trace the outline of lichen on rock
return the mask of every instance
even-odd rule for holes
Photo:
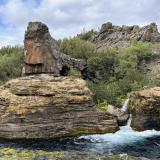
[[[71,152],[63,151],[56,151],[52,152],[39,150],[29,150],[23,149],[25,150],[19,150],[8,148],[3,148],[5,149],[0,149],[0,160],[38,160],[101,160],[122,160],[126,159],[131,160],[150,160],[147,158],[139,157],[135,157],[127,155],[118,155],[102,154],[87,152],[69,151]],[[156,160],[155,158],[154,160]]]
[[[40,75],[35,76],[31,76],[23,77],[8,81],[4,85],[0,87],[0,138],[30,138],[28,139],[36,138],[54,138],[59,137],[74,136],[84,134],[104,133],[109,132],[114,132],[118,130],[117,119],[113,116],[107,113],[102,112],[97,109],[94,105],[92,98],[92,93],[88,88],[85,81],[79,78],[67,77],[59,76],[61,77],[56,77],[52,75]]]

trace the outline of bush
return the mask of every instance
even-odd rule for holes
[[[153,44],[145,42],[140,41],[138,42],[139,41],[134,41],[131,46],[122,50],[123,53],[127,55],[134,55],[136,56],[139,63],[144,60],[147,61],[151,60],[154,56],[154,54],[152,50],[154,46],[153,45]]]
[[[89,58],[93,56],[94,56],[95,52],[96,52],[96,48],[95,48],[94,44],[91,43],[80,39],[78,38],[69,38],[71,39],[66,39],[62,40],[60,47],[61,45],[61,51],[66,54],[71,55],[73,57],[87,60]]]
[[[5,81],[9,79],[15,78],[21,76],[22,69],[23,57],[23,48],[16,46],[17,47],[13,47],[7,46],[9,47],[4,47],[0,49],[0,81]]]
[[[83,30],[85,31],[82,31],[82,33],[78,35],[79,38],[83,40],[87,40],[86,41],[91,39],[92,37],[93,36],[97,34],[97,32],[93,30],[87,31]]]
[[[107,84],[108,83],[99,83],[97,84],[92,82],[88,82],[88,85],[91,90],[94,94],[94,101],[97,103],[101,103],[105,101],[109,104],[112,104],[117,105],[117,99],[121,94],[121,88],[117,85],[119,84],[115,82]]]
[[[94,56],[89,58],[87,62],[89,70],[89,72],[93,73],[94,71],[94,75],[96,79],[94,80],[98,81],[101,80],[105,80],[105,81],[109,79],[110,77],[114,75],[114,70],[115,64],[116,64],[118,60],[117,57],[118,51],[115,49],[107,48],[103,48],[96,52],[96,54]]]

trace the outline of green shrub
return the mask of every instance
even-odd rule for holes
[[[134,41],[131,46],[122,50],[123,53],[127,55],[135,55],[137,58],[138,62],[141,62],[143,60],[149,61],[150,60],[154,57],[154,54],[152,50],[153,48],[153,44],[145,42],[140,41],[138,42],[139,41]]]
[[[20,47],[13,47],[7,46],[9,47],[4,47],[0,49],[0,81],[5,81],[9,79],[15,78],[21,76],[22,69],[23,57],[23,49]]]
[[[83,30],[85,31],[81,31],[83,32],[79,34],[78,37],[83,40],[90,40],[92,37],[93,36],[97,34],[97,32],[93,30],[87,31]]]
[[[88,85],[91,90],[94,94],[94,99],[96,103],[101,103],[105,101],[109,104],[112,104],[117,105],[117,99],[121,94],[121,88],[117,85],[119,84],[115,82],[107,84],[108,83],[99,83],[97,84],[92,82],[88,82]]]
[[[80,39],[78,38],[72,38],[68,39],[63,39],[60,46],[61,46],[61,51],[66,54],[71,55],[73,57],[87,60],[89,58],[93,56],[94,56],[95,52],[96,52],[96,48],[95,48],[94,44],[91,43]]]
[[[118,51],[116,49],[108,48],[104,48],[100,49],[100,50],[96,52],[94,56],[89,58],[87,62],[89,70],[89,72],[93,73],[93,71],[97,82],[98,79],[99,80],[105,80],[105,81],[109,79],[112,75],[113,77],[114,72],[114,68],[116,63],[117,63],[118,59],[117,58]]]

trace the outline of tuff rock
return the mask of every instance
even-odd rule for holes
[[[153,88],[135,92],[130,95],[129,110],[132,115],[131,127],[136,130],[141,131],[154,129],[156,130],[160,130],[160,87],[155,87]]]
[[[0,138],[15,139],[19,139],[24,138],[29,139],[40,138],[44,139],[60,137],[74,136],[83,134],[104,133],[110,132],[114,132],[118,130],[118,126],[116,117],[104,112],[99,111],[94,105],[92,99],[92,95],[91,91],[87,87],[85,81],[81,79],[64,76],[57,77],[50,75],[46,75],[29,76],[11,80],[6,83],[0,87]]]
[[[44,24],[40,22],[29,22],[27,29],[25,33],[24,45],[25,55],[25,64],[23,70],[23,75],[28,75],[44,73],[51,73],[51,74],[67,76],[69,71],[69,65],[71,65],[75,67],[81,71],[83,78],[86,78],[86,74],[87,66],[85,61],[80,59],[76,59],[64,54],[60,52],[60,48],[57,43],[56,40],[51,37],[48,27]]]

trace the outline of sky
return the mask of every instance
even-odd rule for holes
[[[24,33],[26,29],[27,25],[29,21],[40,21],[48,25],[50,31],[52,36],[56,39],[61,39],[65,37],[70,37],[75,35],[85,29],[86,31],[92,29],[98,30],[102,24],[107,22],[111,22],[115,25],[132,25],[136,24],[141,26],[149,24],[152,22],[156,22],[160,31],[160,0],[0,0],[0,47],[7,45],[23,45]]]

